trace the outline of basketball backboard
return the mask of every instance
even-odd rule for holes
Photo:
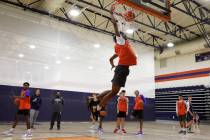
[[[170,7],[170,0],[115,0],[123,4],[133,8],[137,10],[139,10],[145,13],[153,16],[159,18],[164,21],[169,21],[171,19],[170,12],[171,14]]]

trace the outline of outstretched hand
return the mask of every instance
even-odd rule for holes
[[[117,66],[114,65],[112,65],[111,70],[112,70]]]

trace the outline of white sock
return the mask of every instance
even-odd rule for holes
[[[8,131],[13,132],[14,130],[14,128],[12,128]]]

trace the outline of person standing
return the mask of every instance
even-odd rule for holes
[[[179,95],[178,100],[176,103],[176,113],[179,119],[181,130],[179,131],[180,135],[182,132],[185,136],[186,132],[186,119],[187,109],[186,102],[184,100],[182,95]]]
[[[57,130],[61,130],[60,129],[61,115],[63,110],[64,102],[64,100],[61,96],[60,92],[57,92],[55,95],[55,96],[52,101],[52,111],[53,109],[51,117],[50,130],[52,130],[54,125],[55,120],[57,120]]]
[[[42,100],[40,94],[40,89],[36,89],[35,93],[31,98],[31,103],[30,118],[30,122],[31,128],[35,129],[34,128],[34,123],[35,123],[37,118],[39,114],[39,110],[41,106],[42,102]]]
[[[186,128],[188,128],[188,133],[192,133],[192,126],[194,119],[195,115],[194,117],[193,111],[192,100],[192,96],[189,96],[188,99],[187,104],[186,102],[187,108],[187,121]]]
[[[12,136],[14,134],[14,130],[16,127],[18,123],[18,117],[19,115],[23,115],[25,119],[27,130],[26,134],[23,135],[23,137],[31,137],[32,135],[30,127],[30,120],[29,122],[30,114],[30,107],[31,109],[30,100],[30,93],[29,88],[30,84],[28,82],[24,82],[26,83],[23,83],[23,86],[21,91],[20,96],[14,96],[15,102],[16,102],[18,106],[18,110],[15,116],[15,119],[13,123],[12,127],[9,131],[3,132],[3,135]]]
[[[140,129],[137,133],[137,135],[139,135],[143,134],[143,117],[144,103],[143,94],[142,97],[137,89],[134,93],[135,95],[135,97],[133,111],[132,115],[139,120],[140,124]]]
[[[128,105],[129,101],[128,98],[125,96],[126,92],[127,91],[123,90],[120,93],[120,94],[117,100],[117,118],[116,127],[114,131],[114,133],[117,133],[120,129],[121,128],[122,133],[126,133],[126,131],[124,127],[125,123],[125,119],[128,114],[128,107],[129,103]]]

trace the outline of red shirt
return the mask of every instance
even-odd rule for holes
[[[177,112],[178,110],[178,115],[181,116],[182,115],[186,115],[187,109],[186,104],[184,100],[180,100],[178,101],[177,102],[177,110],[178,108]]]
[[[144,103],[141,97],[139,96],[138,95],[135,99],[134,110],[143,110],[144,106]]]
[[[136,65],[137,63],[137,58],[133,50],[129,44],[130,43],[126,40],[124,45],[120,45],[116,43],[115,48],[115,53],[118,55],[119,59],[118,65],[122,65],[129,66]]]
[[[127,112],[128,108],[127,110],[128,101],[128,98],[124,96],[120,96],[118,99],[118,110],[122,112]]]
[[[20,98],[19,110],[30,110],[31,106],[30,105],[30,95],[29,90],[22,90],[21,93],[21,95],[19,96],[24,97],[26,98]]]

